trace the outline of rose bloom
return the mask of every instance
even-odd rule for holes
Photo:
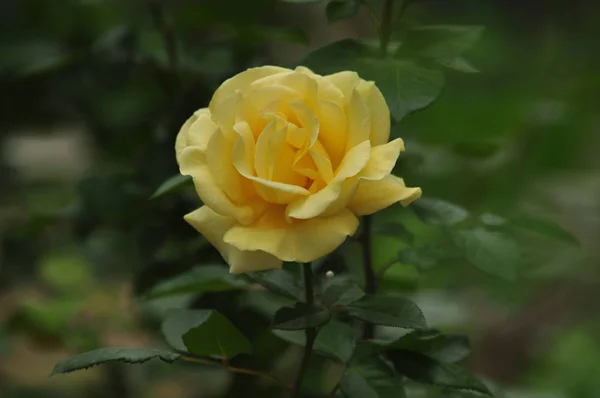
[[[333,251],[358,230],[358,216],[371,214],[398,202],[405,206],[421,196],[421,188],[407,188],[402,179],[390,174],[404,145],[401,138],[388,142],[390,131],[390,113],[382,94],[373,82],[364,81],[354,72],[347,71],[321,77],[303,66],[293,70],[272,66],[264,66],[247,70],[224,82],[216,91],[208,107],[198,110],[185,122],[176,139],[176,154],[181,173],[192,176],[196,190],[204,205],[183,218],[215,246],[229,265],[231,273],[243,273],[281,267],[284,261],[311,262]]]

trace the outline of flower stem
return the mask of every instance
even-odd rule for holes
[[[373,269],[372,258],[371,232],[372,228],[372,216],[367,215],[363,217],[363,229],[360,242],[362,247],[364,276],[365,282],[365,292],[368,294],[375,294],[377,290],[377,283],[376,276]],[[365,323],[363,331],[363,339],[369,339],[373,337],[373,325],[369,323]]]
[[[313,327],[305,330],[306,339],[303,356],[299,371],[293,389],[293,398],[299,397],[301,385],[307,370],[315,339],[316,339],[317,329]],[[314,305],[313,290],[313,277],[311,264],[306,262],[303,266],[305,293],[305,299],[308,306],[311,307]]]
[[[381,21],[380,28],[380,48],[383,55],[387,54],[387,49],[391,35],[392,31],[393,12],[393,8],[394,0],[385,0],[383,5]]]

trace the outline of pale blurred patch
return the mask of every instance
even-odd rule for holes
[[[5,140],[2,149],[3,155],[8,165],[16,170],[22,179],[31,180],[71,180],[80,178],[90,165],[91,161],[91,147],[82,130],[74,127],[68,127],[50,132],[24,132],[13,134]]]

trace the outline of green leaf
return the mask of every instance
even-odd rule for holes
[[[330,358],[338,362],[346,363],[351,359],[356,343],[356,332],[352,326],[340,321],[333,320],[320,328],[314,345],[314,349],[317,354]],[[275,335],[286,341],[303,346],[305,345],[305,333],[301,331],[273,330]]]
[[[484,228],[476,228],[457,231],[454,237],[456,244],[465,251],[466,256],[470,263],[483,270],[491,274],[510,280],[515,279],[517,269],[521,260],[521,254],[520,249],[516,242],[509,236],[503,233],[490,231]]]
[[[176,175],[171,177],[162,183],[159,187],[153,194],[150,199],[153,199],[174,192],[186,186],[191,185],[193,179],[189,176],[180,175]]]
[[[510,224],[520,228],[525,229],[575,245],[580,245],[579,240],[571,233],[553,221],[547,220],[526,216],[522,216],[520,217],[516,217],[509,220]]]
[[[399,50],[399,54],[407,53],[412,54],[417,54],[424,57],[435,59],[454,59],[475,45],[480,38],[484,30],[483,26],[439,25],[430,25],[413,28],[408,30],[404,44]]]
[[[247,353],[251,352],[251,346],[247,339],[224,316],[213,310],[200,310],[178,309],[169,312],[162,325],[162,332],[168,344],[175,349],[182,352],[188,351],[197,355],[215,355],[223,357],[232,357],[239,353]]]
[[[239,354],[249,354],[253,351],[251,344],[243,334],[224,316],[216,311],[212,310],[202,310],[202,312],[207,313],[206,320],[197,326],[190,329],[182,335],[182,339],[185,346],[190,353],[203,356],[212,355],[227,358],[231,358]]]
[[[326,7],[326,13],[327,19],[331,22],[333,22],[352,17],[359,11],[361,4],[363,0],[331,0]]]
[[[413,207],[417,213],[425,222],[436,225],[454,225],[466,220],[468,218],[469,214],[467,210],[457,205],[440,199],[426,198],[421,198],[413,204]]]
[[[401,398],[406,397],[402,380],[386,362],[380,358],[371,358],[353,364],[345,371],[340,382],[340,389],[347,398]]]
[[[439,386],[454,390],[478,393],[489,396],[493,395],[486,386],[470,374],[463,368],[454,364],[441,363],[429,357],[422,354],[410,351],[392,351],[387,354],[397,371],[418,382]]]
[[[388,58],[382,58],[375,49],[362,42],[351,39],[346,39],[329,45],[316,50],[305,59],[304,64],[318,73],[328,74],[346,70],[354,70],[363,79],[375,82],[385,98],[393,117],[398,121],[408,114],[430,105],[441,92],[444,85],[444,78],[442,73],[438,71],[424,68],[411,61]]]
[[[287,3],[297,4],[310,3],[316,3],[322,1],[320,0],[281,0],[282,2]]]
[[[379,294],[381,295],[366,296],[360,300],[350,304],[347,307],[348,313],[352,316],[366,322],[381,325],[405,328],[408,329],[426,329],[427,327],[425,319],[422,312],[413,302],[401,297]]]
[[[437,59],[436,61],[441,65],[459,72],[468,73],[479,73],[480,71],[473,66],[465,59],[461,57],[456,57],[451,59]]]
[[[301,287],[299,278],[291,272],[284,269],[278,269],[276,270],[272,270],[245,274],[244,277],[251,281],[261,285],[270,291],[279,295],[286,297],[295,301],[304,301],[304,289]]]
[[[160,283],[151,289],[145,298],[152,299],[182,294],[224,291],[239,288],[243,283],[237,280],[234,276],[229,273],[227,267],[218,265],[202,265],[194,268],[169,280]]]
[[[304,303],[296,303],[294,307],[284,307],[278,310],[275,314],[271,324],[271,329],[290,330],[299,330],[321,326],[329,321],[331,317],[331,313],[328,309],[309,306]]]
[[[178,359],[180,355],[172,352],[154,349],[109,348],[103,348],[80,354],[59,362],[53,369],[52,374],[67,373],[88,368],[108,362],[115,361],[131,364],[143,363],[154,358],[157,358],[167,363],[171,363]]]
[[[434,330],[416,331],[408,334],[391,343],[386,344],[386,349],[398,350],[396,349],[418,352],[433,358],[440,362],[447,363],[457,362],[467,357],[471,351],[468,339],[464,336],[456,335],[444,335]]]
[[[343,306],[347,305],[362,298],[365,294],[363,290],[356,284],[348,278],[339,277],[335,277],[327,281],[324,286],[322,297],[323,301],[328,307]]]

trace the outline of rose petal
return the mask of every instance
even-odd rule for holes
[[[384,144],[388,142],[390,134],[390,111],[384,98],[380,91],[373,82],[361,81],[355,88],[364,100],[369,110],[370,116],[371,128],[370,137],[372,145],[376,146]]]
[[[345,201],[350,201],[346,195],[341,195],[344,186],[346,185],[346,192],[350,192],[354,189],[351,184],[358,184],[358,180],[350,180],[348,184],[344,184],[344,181],[357,175],[365,166],[369,160],[370,154],[370,142],[367,140],[351,149],[346,155],[334,177],[328,185],[316,193],[306,197],[298,199],[288,205],[285,216],[297,219],[307,219],[319,216],[328,210],[329,206],[338,206]]]
[[[281,268],[283,262],[272,255],[261,251],[242,251],[231,245],[224,242],[223,237],[229,229],[237,223],[234,219],[220,215],[212,210],[208,206],[204,206],[184,216],[185,220],[208,240],[220,253],[225,260],[230,266],[230,272],[234,274],[258,271],[263,270]]]
[[[261,209],[257,209],[252,203],[243,205],[234,204],[230,199],[217,184],[206,162],[205,153],[198,147],[187,147],[182,152],[180,158],[180,174],[192,176],[196,191],[202,201],[208,206],[221,215],[233,218],[244,225],[252,222],[262,213]]]
[[[405,186],[403,179],[397,177],[393,175],[388,175],[380,180],[361,180],[358,188],[348,207],[352,212],[358,216],[366,215],[374,213],[388,207],[393,204],[400,202],[403,206],[407,206],[412,202],[420,197],[422,192],[420,188],[409,188]]]
[[[358,227],[358,220],[349,210],[345,209],[336,214],[328,217],[320,217],[308,220],[298,221],[287,225],[282,211],[269,211],[253,226],[234,226],[228,230],[224,237],[224,242],[232,245],[241,250],[261,250],[285,261],[311,262],[331,252],[344,242],[347,236],[353,235]]]
[[[377,146],[372,148],[370,159],[365,168],[361,171],[360,175],[362,179],[377,180],[381,179],[391,173],[401,152],[404,151],[404,144],[402,139],[399,138],[386,144]]]

